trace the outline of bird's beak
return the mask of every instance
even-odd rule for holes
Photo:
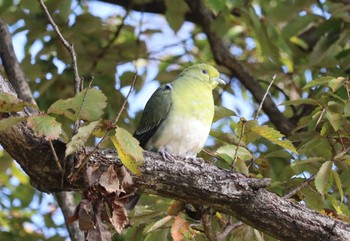
[[[222,79],[220,77],[216,77],[218,78],[214,78],[216,79],[214,80],[220,84],[226,85],[226,82]]]

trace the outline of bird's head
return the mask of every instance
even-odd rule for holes
[[[195,64],[190,67],[186,68],[181,74],[181,75],[185,75],[193,77],[209,85],[210,88],[213,89],[220,83],[221,84],[225,84],[225,80],[220,79],[220,74],[217,69],[212,66],[208,64]]]

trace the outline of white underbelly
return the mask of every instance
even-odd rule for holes
[[[153,137],[149,140],[146,146],[146,149],[156,151],[166,151],[174,155],[187,157],[194,156],[201,150],[205,143],[208,137],[210,130],[211,126],[211,122],[207,123],[194,118],[184,118],[173,115],[171,123],[167,120],[164,121],[155,133]]]

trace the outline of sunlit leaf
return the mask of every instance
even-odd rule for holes
[[[298,154],[297,150],[295,148],[292,143],[288,140],[282,138],[286,138],[278,131],[277,131],[270,127],[265,125],[264,126],[254,125],[250,130],[258,135],[267,139],[272,142],[297,154]]]
[[[101,121],[94,121],[85,126],[83,126],[78,129],[78,133],[74,135],[70,141],[70,142],[67,143],[67,147],[65,153],[66,158],[69,155],[73,153],[78,149],[84,146],[84,145],[88,139],[91,135],[95,128],[100,122]]]
[[[317,100],[309,98],[302,98],[304,99],[300,99],[285,101],[280,105],[300,105],[307,104],[311,105],[320,106],[320,104]]]
[[[38,108],[36,105],[29,103],[17,98],[16,96],[6,93],[0,93],[0,112],[17,112],[23,110],[23,108],[27,106],[32,107],[36,109]]]
[[[344,196],[342,184],[341,180],[338,173],[336,171],[332,170],[332,176],[334,180],[336,185],[339,192],[340,197],[340,201],[343,202],[344,198]]]
[[[7,118],[5,118],[0,120],[0,131],[3,130],[4,130],[25,120],[27,118],[23,116],[11,116]]]
[[[249,170],[247,166],[243,160],[239,158],[237,158],[236,163],[236,171],[242,173],[246,175],[249,175]]]
[[[111,139],[114,145],[118,152],[118,155],[124,165],[133,173],[137,175],[141,174],[139,167],[142,165],[143,161],[143,151],[141,147],[139,146],[139,142],[128,132],[124,129],[119,127],[117,127],[116,131],[115,136],[112,136]]]
[[[87,121],[94,121],[100,118],[103,114],[103,110],[107,105],[107,98],[100,90],[93,88],[89,89],[85,89],[72,98],[57,101],[50,106],[47,113],[53,113],[63,115],[71,120],[75,121],[79,114],[79,119]]]
[[[342,216],[338,217],[340,216],[336,217],[336,218],[348,222],[350,221],[350,211],[348,207],[343,203],[338,200],[333,196],[328,194],[327,197],[328,201],[329,199],[333,207],[337,213],[339,215],[346,215],[343,220],[343,218]]]
[[[231,116],[236,116],[236,113],[233,111],[225,107],[220,105],[221,106],[215,106],[215,112],[213,122],[215,122],[223,118],[225,118]]]
[[[237,147],[238,146],[229,144],[230,145],[225,145],[218,148],[215,153],[216,154],[223,158],[226,161],[231,164],[232,164],[234,157],[236,156],[241,159],[244,160],[250,160],[254,157],[253,156],[246,148],[242,147],[241,146],[237,148]],[[237,155],[236,153],[237,150]]]
[[[332,176],[331,171],[332,165],[332,161],[327,161],[325,162],[324,162],[319,170],[316,175],[315,180],[315,184],[316,188],[321,195],[324,196],[330,190],[332,183]]]
[[[53,140],[58,139],[62,131],[61,123],[57,122],[55,118],[51,116],[45,115],[40,115],[36,116],[32,116],[28,117],[27,122],[29,127],[33,129],[34,133],[39,137],[45,137],[46,140]]]
[[[159,228],[160,228],[170,221],[173,217],[173,216],[168,215],[163,218],[159,220],[149,227],[146,228],[144,232],[146,234],[151,232]]]
[[[335,78],[331,80],[330,79],[329,86],[332,90],[334,92],[336,92],[339,88],[343,86],[347,83],[347,79],[343,77],[337,77],[339,78]]]

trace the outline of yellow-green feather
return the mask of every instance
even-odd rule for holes
[[[145,149],[156,151],[166,151],[172,154],[182,156],[195,156],[201,149],[204,145],[209,133],[214,113],[214,105],[212,91],[217,85],[217,80],[219,73],[214,67],[204,64],[197,64],[186,69],[180,74],[178,78],[169,85],[163,85],[154,93],[146,105],[139,127],[135,133],[135,137],[139,139]]]

